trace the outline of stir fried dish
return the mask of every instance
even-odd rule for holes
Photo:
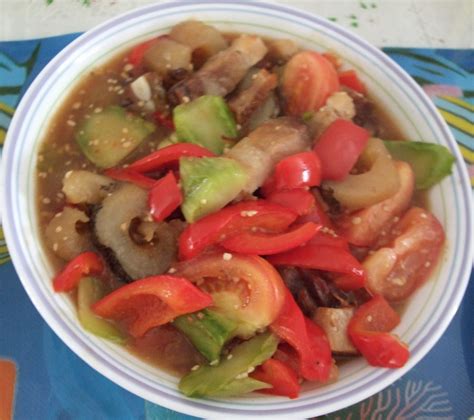
[[[66,98],[50,124],[37,159],[38,216],[44,242],[57,273],[51,284],[56,292],[68,293],[76,305],[79,322],[86,331],[117,343],[142,358],[180,377],[179,389],[189,397],[231,397],[254,391],[297,399],[303,381],[326,383],[338,380],[338,363],[351,357],[363,357],[372,367],[399,368],[409,360],[409,347],[391,332],[400,322],[400,307],[429,277],[441,256],[445,230],[427,207],[424,192],[449,174],[454,159],[444,147],[416,139],[406,140],[370,96],[360,75],[334,53],[300,49],[292,40],[264,38],[249,34],[227,34],[200,21],[187,21],[174,26],[168,34],[145,41],[84,76]]]

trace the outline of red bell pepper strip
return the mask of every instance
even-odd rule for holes
[[[377,295],[370,300],[359,307],[348,324],[348,333],[350,338],[354,345],[362,354],[371,365],[376,366],[390,368],[396,368],[404,366],[409,357],[409,353],[408,346],[402,342],[395,336],[389,332],[399,324],[400,320],[399,316],[381,295]]]
[[[175,130],[174,122],[170,116],[171,115],[166,115],[159,111],[157,111],[153,113],[153,115],[154,119],[162,126],[163,126],[171,130]]]
[[[211,157],[215,156],[211,151],[201,146],[189,143],[178,143],[163,148],[147,156],[136,161],[129,166],[130,169],[140,173],[153,172],[159,169],[166,165],[177,162],[182,157]]]
[[[277,191],[271,192],[266,198],[267,201],[286,207],[294,211],[300,216],[309,214],[313,210],[315,206],[315,200],[314,196],[311,192],[307,190],[302,188],[297,189]]]
[[[155,179],[147,177],[139,173],[128,168],[120,169],[111,168],[106,170],[104,174],[109,177],[120,181],[129,182],[134,184],[142,188],[147,189],[151,189],[154,185],[156,181]]]
[[[157,41],[158,37],[153,39],[149,40],[135,46],[131,51],[128,56],[128,62],[136,67],[142,64],[144,54],[151,46],[153,44]]]
[[[273,174],[262,187],[264,194],[267,195],[274,191],[316,186],[320,185],[321,179],[321,163],[318,156],[314,152],[310,151],[296,154],[285,158],[278,162],[276,166]]]
[[[297,398],[301,387],[298,381],[298,378],[294,370],[287,364],[279,360],[271,358],[265,361],[262,365],[258,366],[254,372],[249,375],[251,377],[255,379],[272,385],[272,388],[260,390],[259,392],[273,395],[286,396],[292,399]]]
[[[365,285],[365,273],[363,267],[349,251],[339,246],[323,246],[309,244],[280,254],[268,256],[268,261],[274,265],[290,265],[305,268],[316,269],[348,275],[344,282],[341,282],[341,287],[345,290],[352,290],[360,288]]]
[[[101,317],[125,321],[131,335],[135,337],[141,337],[151,328],[168,323],[176,317],[181,315],[198,311],[209,306],[213,303],[211,296],[203,292],[185,278],[166,275],[159,275],[137,280],[118,289],[101,299],[92,306],[93,311]]]
[[[148,196],[148,206],[149,204],[151,214],[154,220],[158,222],[162,221],[181,205],[183,200],[181,191],[178,185],[175,176],[171,170],[167,175],[155,182],[154,186],[151,189]]]
[[[301,374],[305,379],[324,382],[329,379],[329,375],[332,363],[331,353],[328,340],[323,330],[308,328],[306,320],[290,292],[286,290],[285,302],[277,319],[270,325],[270,329],[279,337],[294,348],[298,354],[299,360],[299,369]],[[313,348],[317,342],[316,349]]]
[[[85,252],[72,259],[66,266],[53,280],[53,287],[56,292],[67,292],[73,290],[78,284],[82,278],[90,274],[93,275],[98,275],[102,273],[104,269],[104,265],[102,260],[95,252]]]
[[[302,245],[309,241],[319,230],[322,225],[317,225],[311,222],[308,222],[289,231],[279,234],[271,234],[247,232],[237,233],[219,244],[226,249],[231,251],[244,254],[261,255],[269,255],[284,252]]]
[[[339,247],[349,251],[349,246],[347,240],[341,236],[334,236],[331,234],[324,232],[320,230],[319,232],[308,241],[308,244],[319,246]]]
[[[359,78],[355,70],[351,70],[344,71],[338,74],[340,84],[349,87],[349,88],[362,94],[366,94],[366,88],[363,82]]]
[[[293,211],[281,206],[261,200],[243,202],[227,207],[215,213],[209,215],[186,227],[180,236],[179,241],[179,253],[181,259],[188,259],[197,255],[210,245],[217,243],[234,234],[244,231],[259,229],[266,232],[278,233],[286,230],[290,224],[296,220],[297,216]]]
[[[349,121],[343,119],[339,119],[335,121],[320,135],[314,148],[321,161],[322,180],[341,180],[345,179],[355,164],[366,145],[370,136],[369,132],[363,128]]]

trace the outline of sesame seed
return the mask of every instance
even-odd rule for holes
[[[362,221],[363,220],[359,217],[355,217],[353,218],[352,218],[351,222],[353,223],[351,224],[357,225],[361,223]]]
[[[124,71],[128,72],[132,70],[133,70],[134,67],[133,64],[129,63],[125,65],[123,69],[124,69]]]
[[[125,232],[127,229],[127,223],[125,222],[120,225],[120,229]]]
[[[388,212],[389,210],[389,208],[385,203],[382,207],[383,211]]]
[[[396,277],[391,279],[390,278],[390,282],[394,284],[395,285],[399,286],[403,286],[406,282],[407,281],[403,278]]]
[[[169,274],[172,274],[177,272],[177,269],[173,267],[171,267],[168,271]]]
[[[125,92],[123,88],[121,89],[120,89],[116,92],[120,95],[124,94],[124,92]]]
[[[126,141],[122,146],[125,148],[127,148],[131,146],[131,142],[130,141]]]
[[[54,217],[55,218],[61,217],[62,216],[62,212],[57,213]]]
[[[247,371],[248,374],[252,373],[255,369],[254,367],[250,367]]]
[[[210,362],[211,367],[212,366],[216,366],[219,362],[219,361],[220,360],[216,359]]]
[[[47,173],[45,172],[41,172],[37,175],[41,178],[45,178],[47,177]]]
[[[233,355],[232,354],[228,354],[227,356],[227,360],[228,360],[232,359]]]
[[[204,199],[204,198],[200,200],[201,205],[202,204],[206,204],[207,203],[207,199]]]
[[[232,254],[230,253],[223,253],[223,260],[228,261],[230,261],[232,258]]]
[[[38,157],[38,161],[43,162],[44,160],[44,156],[43,155],[39,155]]]
[[[48,197],[44,197],[46,198],[43,198],[42,202],[45,204],[47,204],[51,203],[51,201]]]
[[[59,247],[58,243],[54,243],[53,246],[53,250],[56,251],[57,251]]]
[[[122,133],[127,134],[129,132],[128,128],[124,127],[122,130]]]
[[[63,226],[58,226],[55,228],[55,232],[59,233],[60,232],[61,232],[63,228],[61,227]]]
[[[398,217],[394,217],[393,222],[396,223],[401,219]]]
[[[237,379],[243,379],[247,377],[248,377],[248,373],[246,372],[242,372],[244,373],[239,374],[234,378]]]
[[[98,107],[94,109],[94,113],[98,113],[102,112],[102,108],[100,107]]]
[[[184,103],[188,103],[190,102],[190,98],[187,96],[183,96],[182,98],[182,102]]]
[[[81,106],[81,102],[78,101],[76,102],[72,105],[72,108],[76,110],[80,108]]]
[[[420,217],[424,219],[426,219],[428,217],[426,213],[421,213]]]
[[[233,308],[236,310],[240,309],[239,308],[239,305],[237,304],[235,304]]]
[[[431,266],[431,264],[428,260],[427,262],[425,262],[424,266],[427,268]]]
[[[72,120],[67,120],[67,125],[70,125],[68,126],[74,127],[76,124],[76,122]]]
[[[251,217],[255,216],[258,212],[258,211],[253,210],[251,211],[247,211],[247,217]]]
[[[194,365],[191,369],[191,371],[195,371],[199,369],[200,367],[200,365]]]
[[[368,317],[367,315],[367,320],[368,322],[372,322],[373,318],[370,314]]]
[[[64,241],[68,240],[69,239],[68,236],[65,236],[61,239]]]
[[[239,124],[236,124],[236,126],[237,130],[241,130],[242,128],[243,127]]]
[[[72,172],[74,171],[70,170],[66,172],[64,177],[65,179],[69,178],[72,174]]]

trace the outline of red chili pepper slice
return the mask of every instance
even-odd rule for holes
[[[153,39],[149,40],[142,43],[134,47],[131,51],[128,56],[128,62],[136,67],[142,64],[144,54],[151,46],[153,44],[157,41],[158,37]]]
[[[338,74],[340,84],[349,87],[349,88],[358,92],[362,94],[366,94],[366,87],[362,81],[359,78],[355,70],[351,70],[344,71]]]
[[[233,234],[257,228],[263,231],[278,233],[286,230],[290,224],[294,222],[297,216],[293,211],[281,206],[261,200],[242,202],[225,208],[215,213],[209,215],[186,227],[180,236],[179,241],[179,251],[181,259],[189,259],[199,254],[207,247],[220,241]]]
[[[283,340],[292,346],[297,351],[299,358],[300,372],[304,379],[324,382],[329,379],[332,362],[330,346],[324,331],[316,326],[309,325],[291,294],[287,289],[284,305],[277,319],[271,324],[270,329]]]
[[[146,189],[150,189],[155,185],[156,180],[145,176],[135,171],[128,169],[129,168],[119,169],[112,168],[105,171],[104,172],[105,175],[117,180],[132,183],[142,188]]]
[[[322,225],[317,225],[311,222],[308,222],[289,231],[279,234],[272,234],[245,232],[234,235],[220,243],[225,249],[239,253],[257,255],[269,255],[284,252],[297,247],[309,241],[320,229]]]
[[[177,316],[198,311],[213,304],[211,296],[203,292],[185,278],[166,275],[160,275],[137,280],[118,289],[101,299],[92,306],[93,311],[101,317],[125,321],[131,336],[138,337],[143,335],[151,328],[168,323]]]
[[[338,273],[345,274],[344,280],[337,285],[345,290],[353,290],[363,287],[365,283],[365,273],[363,267],[349,251],[339,246],[323,246],[309,244],[280,254],[273,255],[268,257],[268,261],[275,265],[289,265],[306,268],[315,269]]]
[[[67,292],[73,290],[78,284],[83,277],[90,274],[95,275],[101,274],[105,268],[102,260],[95,252],[85,252],[72,259],[66,266],[53,280],[53,287],[56,292]]]
[[[272,395],[286,396],[292,399],[297,398],[301,387],[298,381],[298,378],[295,372],[289,365],[282,361],[273,358],[267,360],[260,366],[258,366],[254,372],[250,374],[251,377],[258,380],[272,385],[272,388],[260,390],[259,392]]]
[[[274,191],[316,186],[320,185],[321,179],[321,163],[318,156],[313,151],[295,154],[283,159],[276,165],[273,175],[268,179],[262,188],[265,195],[267,195]]]
[[[366,145],[370,136],[369,132],[348,120],[338,119],[331,124],[321,135],[318,139],[314,149],[321,161],[322,178],[326,180],[342,180],[347,177]]]
[[[307,215],[314,209],[315,205],[315,199],[313,194],[307,190],[300,188],[301,189],[296,189],[279,191],[275,191],[269,194],[266,198],[267,201],[284,206],[292,210],[300,216]]]
[[[183,199],[182,194],[172,170],[167,175],[155,182],[148,195],[148,202],[151,214],[154,220],[159,222],[162,221],[181,205]]]
[[[362,354],[371,365],[376,366],[390,368],[398,368],[404,366],[409,357],[409,353],[408,346],[402,342],[395,336],[389,332],[399,324],[400,320],[399,316],[381,295],[377,295],[370,300],[359,307],[356,311],[348,325],[348,333],[350,338],[354,345]]]
[[[205,148],[191,143],[179,143],[165,147],[151,154],[132,163],[129,167],[132,170],[139,173],[152,172],[157,170],[168,164],[177,162],[182,157],[211,157],[215,156],[212,152]]]

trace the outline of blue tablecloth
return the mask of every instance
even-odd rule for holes
[[[143,400],[114,384],[89,367],[62,343],[45,323],[28,298],[11,264],[0,226],[0,419],[8,419],[12,413],[16,419],[186,419],[191,417],[171,411]],[[472,280],[460,309],[446,332],[430,353],[411,371],[401,379],[380,393],[356,405],[325,417],[337,419],[389,419],[414,419],[418,418],[443,419],[453,418],[466,419],[474,414],[474,284]],[[473,124],[474,102],[473,82],[474,54],[472,50],[439,50],[387,48],[383,50],[406,69],[427,91],[452,129],[469,167],[472,182],[474,157]],[[0,42],[0,148],[4,141],[6,131],[16,106],[30,83],[50,59],[78,35],[72,34],[57,37],[24,41]],[[14,398],[11,411],[8,409],[9,389],[13,391]]]

